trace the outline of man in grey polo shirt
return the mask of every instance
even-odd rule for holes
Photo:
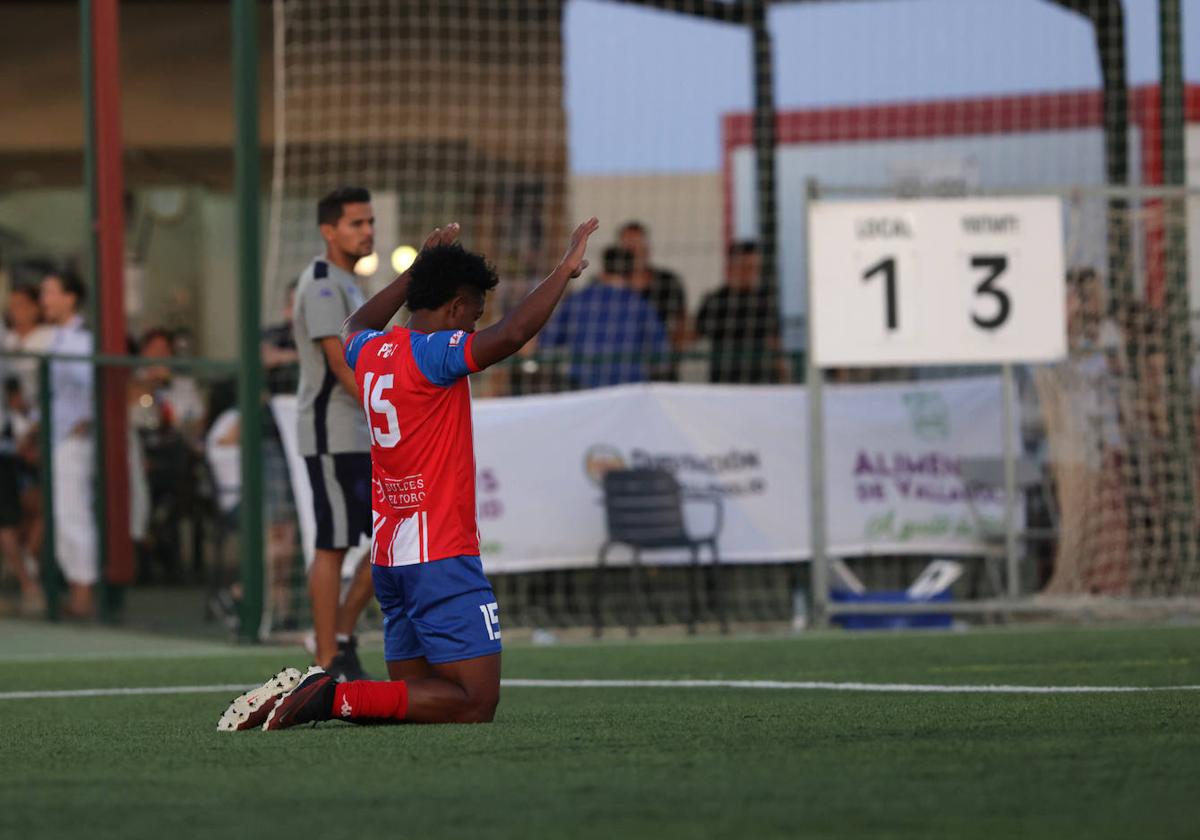
[[[346,364],[340,334],[343,322],[365,300],[352,271],[357,260],[373,252],[373,218],[369,192],[361,187],[340,187],[318,202],[318,224],[327,249],[302,274],[296,287],[293,325],[300,366],[298,397],[298,444],[309,474],[316,525],[316,549],[309,575],[309,591],[316,643],[314,662],[341,681],[366,678],[358,659],[353,631],[363,610],[373,596],[370,568],[365,556],[343,601],[339,604],[341,571],[346,551],[372,532],[370,437],[353,372]]]

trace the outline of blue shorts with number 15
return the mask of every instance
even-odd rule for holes
[[[390,662],[423,657],[432,664],[441,664],[501,653],[501,634],[496,599],[492,588],[484,574],[480,557],[464,555],[423,563],[389,567],[373,566],[373,578],[376,595],[384,616],[385,659]]]

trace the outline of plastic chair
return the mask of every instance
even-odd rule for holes
[[[593,599],[594,634],[598,638],[602,632],[602,601],[604,593],[603,581],[608,553],[614,545],[625,544],[632,548],[631,577],[632,603],[629,622],[629,635],[636,635],[642,551],[685,548],[691,553],[689,633],[694,633],[699,607],[698,578],[700,571],[700,549],[707,545],[711,552],[716,606],[722,632],[728,632],[719,578],[720,561],[717,541],[723,522],[723,505],[721,497],[715,493],[683,490],[671,472],[659,469],[609,470],[603,481],[607,531],[607,539],[599,551]],[[711,534],[695,537],[688,533],[684,519],[684,501],[706,501],[714,506],[715,522]]]

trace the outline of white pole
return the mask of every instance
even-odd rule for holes
[[[1002,369],[1003,409],[1003,445],[1005,506],[1004,510],[1007,577],[1007,596],[1014,601],[1020,596],[1018,537],[1016,532],[1017,478],[1017,458],[1014,429],[1015,402],[1016,398],[1014,373],[1012,364],[1003,364]]]
[[[805,384],[808,410],[809,442],[809,493],[811,552],[812,618],[813,626],[819,629],[828,626],[829,600],[825,492],[823,388],[823,372],[817,365],[813,353],[814,343],[811,258],[812,250],[809,235],[808,215],[818,195],[816,180],[809,179],[806,185],[806,211],[804,219],[803,239],[808,269],[806,273],[806,377]]]

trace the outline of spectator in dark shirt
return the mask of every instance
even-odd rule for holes
[[[728,277],[724,286],[706,296],[697,318],[697,333],[709,340],[711,347],[710,381],[730,383],[760,383],[777,381],[775,358],[779,347],[777,312],[773,294],[760,283],[761,256],[757,242],[744,241],[731,244],[728,254]]]
[[[541,350],[565,350],[571,358],[569,371],[573,386],[585,388],[646,381],[669,350],[666,333],[655,311],[640,295],[629,288],[629,277],[632,267],[632,254],[618,247],[609,247],[604,253],[604,268],[598,279],[563,302],[553,318],[540,334],[539,345]]]
[[[686,335],[686,302],[685,291],[678,275],[668,270],[651,264],[649,236],[645,225],[637,221],[628,221],[621,226],[618,233],[618,245],[632,255],[632,270],[630,274],[630,288],[641,295],[656,311],[667,333],[673,350],[682,350]]]

